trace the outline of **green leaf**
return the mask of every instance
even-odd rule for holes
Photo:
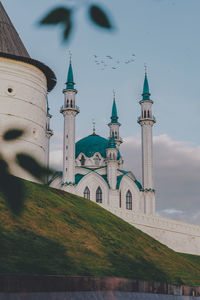
[[[112,29],[113,27],[110,22],[105,12],[99,7],[95,5],[91,5],[90,7],[89,5],[89,15],[92,21],[97,25],[104,28],[108,29]]]
[[[52,172],[45,167],[43,166],[32,157],[30,155],[23,153],[21,153],[16,155],[16,161],[20,167],[21,167],[27,171],[36,178],[40,180],[45,181],[45,176],[50,175]]]
[[[9,141],[17,139],[24,134],[24,131],[23,130],[15,129],[10,129],[12,130],[8,130],[7,133],[6,131],[3,137],[4,140]]]
[[[25,192],[25,188],[24,184],[22,180],[10,174],[9,172],[7,163],[1,157],[0,159],[0,190],[4,193],[6,202],[12,213],[16,215],[20,215],[24,208]]]
[[[70,9],[63,7],[59,7],[61,8],[57,8],[51,11],[41,20],[39,21],[40,25],[54,25],[60,23],[69,23],[71,11]]]

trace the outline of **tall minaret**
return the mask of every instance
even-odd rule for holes
[[[113,90],[113,103],[112,110],[111,121],[108,125],[110,129],[110,138],[114,138],[116,142],[116,145],[119,147],[122,142],[123,142],[119,135],[119,128],[121,125],[118,121],[118,117],[116,104],[115,97],[115,93]]]
[[[153,176],[153,157],[152,134],[152,127],[156,121],[152,113],[152,106],[153,102],[150,98],[149,86],[148,84],[147,73],[145,70],[145,76],[143,89],[142,100],[139,102],[141,106],[141,115],[138,119],[138,122],[141,126],[142,150],[142,177],[144,193],[144,213],[151,215],[155,215],[155,194]]]
[[[79,113],[79,109],[75,104],[75,96],[77,92],[77,91],[74,87],[75,83],[74,83],[72,66],[71,61],[71,57],[68,72],[66,87],[63,91],[64,95],[64,104],[61,108],[60,112],[63,114],[64,118],[64,127],[63,150],[63,181],[64,185],[65,183],[73,185],[75,181],[75,118],[78,113]]]

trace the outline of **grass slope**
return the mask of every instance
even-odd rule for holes
[[[25,210],[21,217],[14,218],[6,207],[2,194],[0,194],[0,273],[37,274],[56,274],[79,275],[112,276],[162,281],[179,284],[200,285],[200,257],[180,254],[173,251],[137,229],[88,200],[60,191],[28,182],[25,182],[27,189],[27,197]]]

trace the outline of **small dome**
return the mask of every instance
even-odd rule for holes
[[[76,159],[80,153],[82,153],[87,157],[91,157],[97,152],[99,152],[100,153],[102,157],[106,158],[106,150],[108,147],[108,140],[98,135],[94,134],[92,134],[80,140],[76,143]],[[121,157],[120,153],[118,159]]]

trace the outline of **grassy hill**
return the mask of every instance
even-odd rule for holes
[[[26,206],[23,215],[17,218],[12,216],[5,204],[2,194],[0,194],[0,273],[37,274],[56,274],[79,275],[112,276],[171,282],[177,284],[182,283],[190,285],[199,285],[200,279],[200,257],[180,254],[173,251],[137,229],[88,200],[60,191],[28,182],[25,182],[27,190]]]

